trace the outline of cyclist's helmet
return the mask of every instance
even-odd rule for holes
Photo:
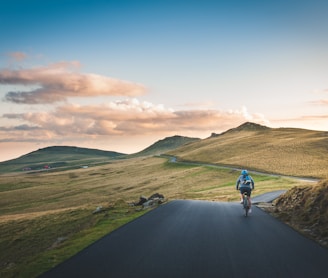
[[[242,170],[241,173],[243,176],[247,176],[248,175],[248,171],[246,170]]]

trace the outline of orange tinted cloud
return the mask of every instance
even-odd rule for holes
[[[28,56],[24,53],[22,52],[12,52],[8,54],[10,57],[16,61],[20,62],[21,61],[25,60],[27,57]]]
[[[310,102],[313,104],[319,105],[323,105],[327,106],[328,104],[328,99],[321,99],[321,100]]]
[[[29,138],[45,136],[44,140],[59,138],[64,136],[81,138],[84,136],[88,137],[92,136],[94,137],[120,135],[121,136],[160,134],[164,135],[173,133],[182,135],[192,132],[196,134],[202,132],[208,133],[208,137],[213,132],[221,132],[249,120],[260,123],[267,123],[262,115],[248,114],[246,108],[234,111],[202,110],[185,110],[177,111],[147,102],[141,102],[136,99],[128,99],[126,100],[107,103],[107,104],[90,106],[68,105],[57,107],[53,112],[35,112],[16,114],[4,114],[3,117],[9,119],[20,120],[26,124],[21,126],[20,130],[16,127],[8,128],[0,130],[1,137],[6,136],[12,132],[16,135],[11,138]],[[24,136],[17,136],[19,132],[24,133]]]
[[[69,97],[82,97],[105,96],[136,96],[144,93],[145,89],[142,85],[94,74],[84,74],[77,72],[80,65],[78,62],[61,62],[45,67],[39,67],[30,69],[10,70],[6,69],[0,71],[0,84],[21,85],[33,86],[38,88],[28,91],[16,91],[6,92],[5,100],[10,102],[19,103],[31,104],[52,103],[66,100]]]

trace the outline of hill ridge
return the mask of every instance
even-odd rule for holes
[[[292,128],[271,128],[248,122],[240,126],[222,133],[191,144],[180,148],[170,152],[168,154],[175,156],[182,160],[196,161],[230,166],[240,168],[246,168],[269,173],[312,178],[328,178],[328,162],[325,158],[328,154],[328,136],[326,131],[320,131]]]
[[[272,128],[263,125],[252,122],[246,122],[235,128],[229,130],[241,131],[246,130],[268,130]]]
[[[272,129],[272,128],[262,125],[252,122],[245,122],[237,127],[229,129],[221,133],[212,133],[210,137],[217,137],[228,133],[246,131],[255,131],[268,130]]]
[[[53,152],[66,151],[70,151],[74,153],[81,154],[95,153],[105,155],[114,156],[118,155],[117,156],[127,155],[126,154],[118,152],[113,151],[109,151],[91,148],[80,147],[74,146],[50,146],[43,148],[33,151],[22,156],[20,157],[22,157],[37,153],[38,152]]]

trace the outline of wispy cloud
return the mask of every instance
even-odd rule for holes
[[[285,119],[285,121],[287,121],[292,122],[292,121],[304,123],[313,121],[324,120],[328,119],[328,114],[324,114],[326,115],[308,115],[302,116],[295,118]]]
[[[319,105],[323,105],[328,106],[328,99],[320,99],[322,100],[312,101],[311,104]]]
[[[136,96],[145,93],[145,87],[141,85],[104,76],[93,74],[85,74],[79,73],[80,62],[62,62],[50,65],[46,67],[40,67],[29,69],[12,70],[6,69],[0,71],[0,84],[13,85],[30,85],[38,88],[28,91],[16,91],[6,92],[5,100],[13,103],[32,104],[52,103],[66,100],[69,97],[82,97],[105,96]]]
[[[249,114],[246,108],[233,111],[203,110],[184,110],[176,111],[166,108],[162,105],[155,105],[149,102],[141,102],[135,98],[122,101],[111,102],[106,104],[89,106],[71,105],[66,105],[58,107],[52,112],[41,112],[19,113],[3,114],[4,118],[23,121],[24,125],[13,127],[10,129],[18,138],[38,138],[44,136],[44,140],[55,139],[62,136],[73,137],[89,137],[114,136],[118,135],[123,136],[165,134],[174,133],[183,135],[184,133],[192,131],[196,134],[202,132],[207,132],[209,136],[211,132],[220,132],[249,120],[261,123],[267,122],[263,116],[258,114]],[[19,130],[25,133],[23,137],[16,134]],[[2,132],[10,133],[9,127]]]
[[[324,89],[322,90],[313,90],[312,93],[315,94],[327,94],[328,93],[328,89]]]
[[[20,62],[26,59],[27,58],[27,54],[22,52],[10,52],[12,53],[8,53],[7,55],[14,60],[18,62]]]
[[[304,115],[297,117],[278,119],[270,119],[271,126],[274,127],[290,127],[307,129],[312,130],[324,130],[326,131],[328,127],[327,122],[328,118],[328,114],[319,114],[315,115],[311,114],[313,115]]]

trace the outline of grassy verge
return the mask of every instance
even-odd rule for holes
[[[0,258],[1,264],[0,277],[35,277],[72,256],[110,232],[138,217],[147,211],[137,211],[128,207],[123,201],[121,204],[106,208],[103,212],[97,214],[93,214],[91,209],[85,208],[86,209],[71,210],[60,213],[38,217],[31,220],[23,220],[11,221],[8,223],[1,223],[0,227],[2,232],[0,244],[1,253]]]

